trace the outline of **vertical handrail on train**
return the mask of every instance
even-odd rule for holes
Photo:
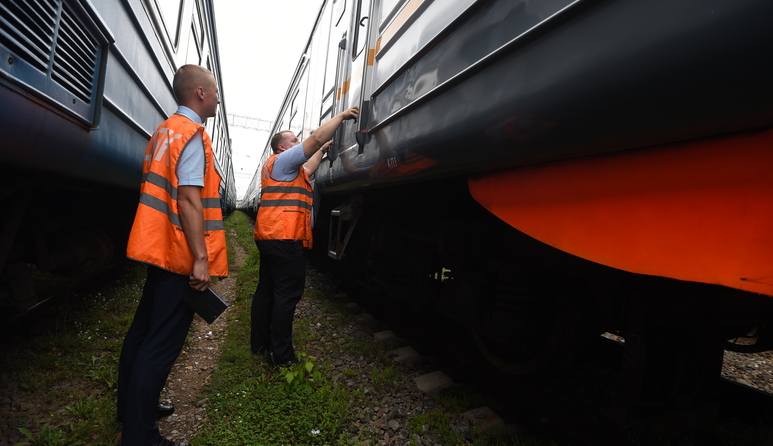
[[[343,85],[345,73],[344,65],[346,61],[347,48],[348,44],[347,39],[348,31],[347,29],[338,45],[338,55],[336,65],[336,72],[333,96],[333,109],[331,117],[336,115],[342,111],[343,95]],[[336,131],[332,148],[327,154],[331,161],[335,161],[342,142],[342,127],[339,127]],[[341,93],[339,96],[336,89],[340,89]]]
[[[371,47],[374,40],[374,35],[379,20],[373,20],[376,1],[370,1],[369,6],[366,12],[367,15],[363,15],[361,9],[357,22],[357,26],[362,26],[362,22],[367,19],[368,22],[365,31],[365,40],[363,53],[358,57],[362,57],[363,74],[362,75],[360,101],[359,105],[360,109],[360,117],[357,131],[366,130],[369,124],[369,119],[370,89],[372,85],[372,81],[371,76],[375,65],[371,64],[371,59],[375,57],[375,48]]]

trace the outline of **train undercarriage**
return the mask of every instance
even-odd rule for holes
[[[724,349],[753,352],[769,349],[767,325],[773,318],[773,302],[767,297],[723,287],[628,273],[571,256],[541,243],[517,231],[482,208],[468,194],[465,183],[446,180],[420,187],[392,188],[385,192],[375,191],[336,203],[331,215],[334,197],[325,197],[315,231],[317,247],[326,246],[319,239],[329,238],[329,256],[340,259],[337,264],[346,274],[405,309],[442,315],[465,328],[483,354],[494,366],[510,374],[523,376],[546,375],[584,353],[587,346],[603,333],[612,333],[624,339],[614,401],[609,402],[615,420],[647,429],[678,430],[692,421],[704,421],[714,413]],[[729,344],[728,340],[751,335],[757,343]]]
[[[0,312],[5,320],[24,314],[58,293],[69,288],[76,282],[100,272],[124,256],[125,239],[133,218],[131,202],[136,202],[136,193],[92,185],[65,179],[42,175],[17,169],[14,173],[6,175],[0,189],[0,204],[4,210],[0,223]]]

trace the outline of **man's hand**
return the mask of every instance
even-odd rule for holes
[[[194,262],[193,272],[190,274],[189,281],[190,286],[198,291],[205,291],[209,286],[211,282],[211,278],[209,272],[209,265],[208,260],[198,260]]]
[[[323,146],[319,149],[324,153],[327,153],[334,140],[331,140],[322,145]]]
[[[357,119],[359,114],[359,110],[358,106],[354,106],[341,113],[343,120]]]
[[[354,106],[340,113],[324,123],[305,140],[302,142],[304,155],[308,160],[325,144],[329,142],[341,124],[346,120],[356,119],[359,115],[359,110],[358,106]]]

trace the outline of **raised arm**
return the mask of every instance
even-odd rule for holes
[[[359,111],[358,107],[354,106],[330,119],[319,127],[307,138],[303,142],[303,150],[304,154],[307,159],[311,158],[320,148],[334,136],[335,132],[338,128],[345,120],[354,119],[358,117]]]
[[[317,152],[316,151],[303,166],[309,176],[314,174],[318,168],[322,160],[324,154],[328,151],[330,146],[334,142],[331,140],[322,145],[322,146]]]

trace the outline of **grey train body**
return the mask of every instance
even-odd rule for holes
[[[587,340],[605,331],[640,341],[625,343],[627,357],[638,359],[624,368],[621,417],[643,408],[673,408],[676,401],[695,401],[716,387],[723,347],[749,351],[770,349],[771,333],[761,329],[773,323],[773,287],[765,277],[738,274],[725,280],[709,278],[698,258],[696,272],[661,266],[681,241],[676,235],[646,267],[628,267],[639,245],[646,264],[653,237],[644,223],[628,232],[616,230],[624,200],[582,221],[571,220],[582,206],[559,208],[565,197],[584,192],[598,171],[614,179],[620,165],[631,171],[630,179],[643,178],[643,189],[630,194],[630,207],[646,218],[673,196],[685,193],[663,177],[677,153],[691,153],[673,168],[697,179],[707,174],[692,166],[709,165],[719,173],[746,153],[767,164],[769,150],[753,148],[750,140],[773,141],[773,112],[773,29],[766,23],[773,14],[773,3],[763,0],[688,0],[647,2],[639,0],[325,0],[275,119],[274,131],[291,130],[303,140],[322,123],[351,106],[360,106],[360,120],[343,124],[314,177],[315,245],[351,278],[412,310],[432,309],[469,329],[484,355],[500,369],[522,375],[547,372],[577,354]],[[685,190],[708,203],[728,192],[745,201],[759,192],[753,186],[738,192],[747,179],[741,169],[732,178],[718,175],[706,183],[721,193],[688,184]],[[621,187],[601,185],[588,201],[592,206],[631,190],[623,175]],[[260,201],[260,165],[240,207],[255,213]],[[747,222],[741,218],[707,237],[734,243],[735,234],[745,234]],[[685,215],[694,228],[709,226],[715,222],[688,198]],[[757,332],[755,347],[729,346],[725,340]],[[678,363],[684,377],[669,380],[661,371]],[[751,223],[766,235],[773,230],[770,217]],[[609,260],[619,245],[632,246],[631,254]],[[772,265],[773,258],[752,254],[749,263]],[[753,207],[773,199],[767,179],[765,191]],[[663,192],[659,199],[641,199],[652,190]],[[601,231],[591,227],[597,216]]]

